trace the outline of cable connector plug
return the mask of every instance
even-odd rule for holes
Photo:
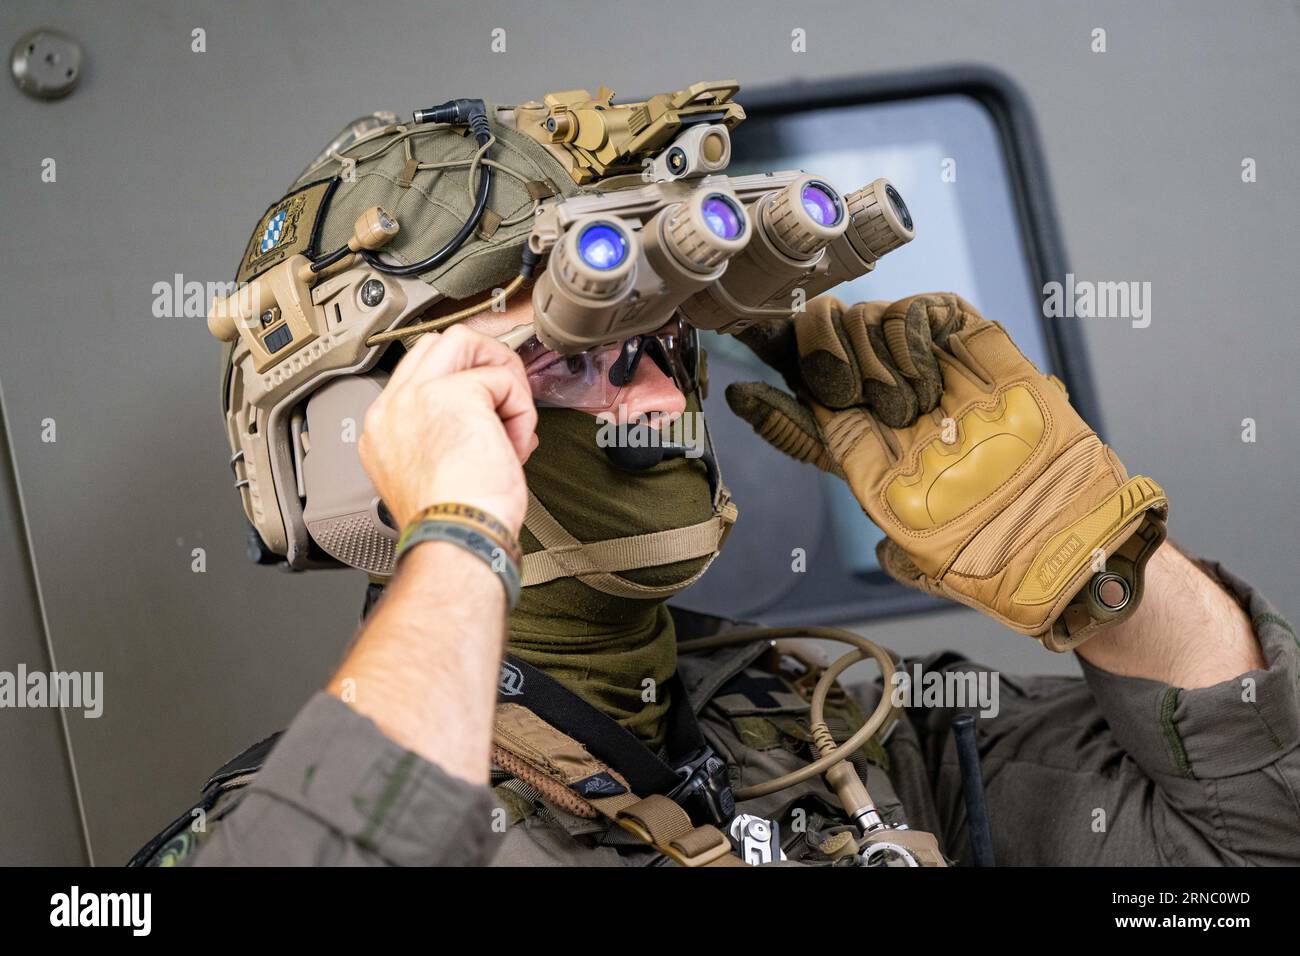
[[[541,254],[534,252],[531,247],[525,244],[522,251],[519,275],[526,280],[533,278],[537,266],[542,258]]]
[[[413,121],[417,124],[438,123],[472,127],[477,134],[476,119],[480,119],[486,132],[486,106],[483,100],[460,98],[451,100],[430,108],[415,110],[413,114]]]

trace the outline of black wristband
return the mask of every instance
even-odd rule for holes
[[[416,544],[431,541],[442,541],[457,545],[478,557],[500,578],[507,594],[507,612],[513,610],[519,599],[521,589],[520,572],[518,564],[513,557],[498,541],[460,521],[428,519],[414,521],[404,529],[397,546],[396,563]]]

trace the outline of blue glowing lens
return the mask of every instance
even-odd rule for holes
[[[579,237],[577,245],[579,254],[585,263],[598,270],[610,270],[621,264],[627,256],[627,239],[620,231],[611,226],[600,224],[596,224],[585,229]]]
[[[835,225],[840,219],[840,205],[836,197],[825,187],[815,183],[810,183],[804,186],[801,195],[803,206],[813,220],[819,224],[825,226]]]
[[[718,236],[725,239],[733,239],[739,236],[743,229],[741,220],[734,205],[728,200],[714,194],[703,201],[701,208],[704,219],[709,228]]]

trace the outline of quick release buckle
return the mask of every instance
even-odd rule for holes
[[[735,814],[735,800],[728,777],[726,763],[714,753],[708,745],[704,745],[677,767],[675,772],[683,780],[668,796],[685,810],[696,824],[708,823],[723,827]]]

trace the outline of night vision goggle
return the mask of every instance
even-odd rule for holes
[[[824,180],[802,172],[791,171],[735,177],[714,173],[545,203],[540,209],[527,247],[536,255],[549,257],[532,293],[537,338],[553,350],[567,354],[614,345],[627,337],[655,330],[676,313],[698,329],[735,333],[758,319],[788,317],[812,297],[872,270],[879,258],[913,238],[912,218],[897,191],[883,178],[843,196]],[[710,132],[723,137],[726,128],[710,127]]]
[[[543,101],[490,109],[480,100],[458,99],[415,113],[410,124],[395,124],[390,113],[352,125],[297,181],[301,184],[266,212],[249,244],[236,290],[212,303],[209,331],[230,345],[222,390],[232,466],[260,560],[301,568],[347,564],[381,576],[390,572],[396,534],[359,462],[354,435],[399,354],[387,346],[503,307],[531,279],[532,321],[500,337],[524,356],[537,402],[598,411],[612,405],[645,356],[686,393],[698,386],[698,330],[737,332],[758,319],[789,317],[814,296],[873,270],[879,258],[914,237],[912,217],[897,190],[882,178],[844,195],[821,177],[793,170],[729,177],[730,130],[744,119],[735,82],[701,83],[637,103],[615,104],[608,89],[548,94]],[[416,261],[400,262],[386,252],[403,227],[382,205],[363,208],[346,240],[332,251],[315,252],[323,218],[347,177],[396,154],[399,144],[408,158],[395,188],[408,187],[421,170],[465,170],[471,211],[441,246]],[[476,242],[504,227],[528,228],[518,247],[518,275],[474,305],[452,299],[440,287],[445,273],[474,258]],[[532,207],[515,219],[490,210],[494,177],[527,182]],[[421,164],[415,142],[438,135],[460,159]],[[531,167],[560,169],[560,179],[542,184],[512,161],[531,150]]]

